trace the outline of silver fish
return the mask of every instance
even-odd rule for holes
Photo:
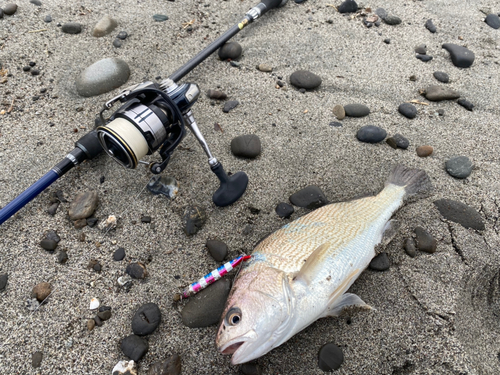
[[[244,363],[259,357],[282,344],[318,319],[329,316],[338,316],[346,306],[368,306],[355,294],[345,293],[375,256],[375,246],[380,243],[392,215],[403,204],[405,197],[427,192],[431,189],[431,183],[425,171],[396,166],[389,177],[384,188],[378,195],[324,206],[286,225],[259,243],[252,254],[252,259],[245,264],[235,280],[223,314],[216,341],[217,349],[224,354],[233,354],[231,362],[235,364]]]

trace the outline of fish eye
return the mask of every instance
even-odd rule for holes
[[[235,307],[233,308],[231,308],[226,315],[226,321],[229,325],[234,326],[238,324],[241,320],[242,316],[241,310],[239,308]]]

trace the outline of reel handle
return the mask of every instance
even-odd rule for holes
[[[261,0],[260,4],[256,5],[261,9],[261,13],[262,15],[264,14],[268,11],[272,9],[276,8],[283,5],[288,1],[286,0]],[[263,3],[264,7],[259,6]]]

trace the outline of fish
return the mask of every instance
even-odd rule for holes
[[[325,205],[287,224],[264,239],[255,247],[251,258],[241,268],[235,279],[222,314],[216,338],[217,350],[223,354],[232,354],[231,363],[235,365],[248,362],[264,355],[316,321],[321,318],[339,315],[347,307],[355,306],[370,308],[359,296],[346,292],[376,255],[376,246],[382,241],[384,233],[393,230],[391,218],[409,197],[423,197],[432,190],[431,180],[425,171],[396,164],[391,172],[382,190],[376,195],[353,200]]]

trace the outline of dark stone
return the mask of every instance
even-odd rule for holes
[[[402,20],[399,17],[391,15],[389,15],[383,19],[384,22],[389,25],[396,25],[401,24]]]
[[[431,85],[425,89],[425,96],[428,100],[435,101],[450,100],[457,99],[461,96],[457,91],[450,89],[446,87],[435,85]]]
[[[330,122],[329,125],[329,126],[336,127],[336,128],[341,127],[343,126],[341,122],[340,122],[332,121],[334,122]]]
[[[384,271],[390,268],[390,262],[388,256],[386,252],[382,252],[374,257],[371,261],[369,265],[369,268],[373,270],[380,271]]]
[[[434,202],[441,215],[446,219],[460,224],[466,228],[470,228],[478,230],[484,230],[485,226],[482,218],[480,214],[473,208],[463,203],[449,199],[441,199]]]
[[[280,202],[276,207],[275,210],[278,216],[282,218],[289,218],[294,212],[294,207],[284,202]]]
[[[98,310],[99,312],[110,311],[111,311],[112,308],[109,306],[102,305],[104,306],[100,306]]]
[[[91,216],[94,212],[97,206],[98,200],[97,193],[93,191],[86,191],[88,192],[79,193],[74,199],[71,203],[68,214],[71,220],[85,219]]]
[[[150,334],[157,328],[161,321],[161,312],[158,306],[154,303],[148,303],[143,305],[137,310],[132,319],[132,329],[134,333],[139,336],[142,336]]]
[[[437,29],[435,25],[433,24],[432,19],[428,19],[425,24],[425,27],[432,33],[436,33]]]
[[[410,237],[405,240],[404,247],[406,254],[413,258],[416,256],[416,247],[414,239]]]
[[[458,67],[465,68],[469,67],[473,64],[475,57],[474,53],[465,47],[450,43],[446,43],[441,46],[445,49],[450,53],[451,59],[454,65]]]
[[[206,245],[210,254],[213,258],[215,260],[219,262],[223,261],[226,257],[228,253],[228,247],[224,242],[217,240],[207,240]]]
[[[384,140],[387,134],[385,130],[379,127],[372,125],[368,125],[360,128],[358,131],[356,136],[359,141],[367,143],[376,143],[380,142]]]
[[[47,213],[51,215],[52,216],[54,216],[56,213],[60,203],[59,202],[55,202],[47,209]]]
[[[62,264],[66,263],[68,259],[68,255],[67,255],[66,251],[62,250],[58,252],[57,261],[58,263]]]
[[[370,110],[366,105],[360,104],[349,104],[344,106],[344,108],[346,116],[353,117],[364,117],[370,114]]]
[[[437,247],[437,242],[432,235],[423,228],[421,227],[416,227],[414,231],[416,235],[416,245],[419,250],[422,251],[429,253],[433,253],[436,251]]]
[[[141,337],[135,335],[131,335],[124,338],[121,343],[121,349],[124,354],[131,359],[137,362],[146,354],[149,348],[149,345],[147,340]]]
[[[292,204],[298,207],[304,207],[310,209],[316,209],[323,206],[327,204],[328,202],[327,198],[319,187],[312,185],[298,191],[290,196],[289,199]]]
[[[30,0],[30,4],[31,3],[37,6],[41,6],[42,5],[41,1],[37,0]]]
[[[456,102],[460,105],[469,111],[472,111],[474,106],[471,102],[465,99],[460,99]]]
[[[74,22],[70,22],[62,25],[62,29],[61,27],[62,32],[69,34],[77,34],[81,33],[82,29],[82,25],[79,23]]]
[[[375,10],[375,14],[381,18],[382,19],[386,18],[388,15],[387,11],[383,8],[378,8]]]
[[[328,371],[328,372],[339,369],[343,362],[344,358],[343,353],[341,348],[336,345],[332,343],[329,343],[322,346],[318,354],[318,364],[319,368],[323,371]]]
[[[30,67],[34,67],[36,64],[36,62],[32,61],[30,61],[29,64]]]
[[[117,39],[124,40],[128,37],[128,33],[125,31],[120,31],[116,37]]]
[[[119,39],[115,39],[113,42],[113,46],[116,48],[121,48],[122,44],[122,41]]]
[[[498,15],[494,14],[488,14],[486,18],[485,17],[485,22],[491,27],[495,29],[499,29],[500,27],[500,18]]]
[[[33,368],[37,368],[41,366],[41,364],[43,357],[43,353],[40,351],[36,351],[32,356],[32,366]]]
[[[2,8],[0,8],[0,18],[1,20],[4,16],[4,12]]]
[[[387,44],[390,44],[391,42],[392,41],[388,38],[386,38],[386,40],[385,38],[383,42]]]
[[[464,156],[458,156],[447,160],[445,166],[447,172],[452,176],[456,178],[462,179],[466,178],[471,174],[473,167],[472,163],[468,157]]]
[[[31,75],[36,76],[40,74],[40,70],[37,69],[33,69],[30,71]]]
[[[415,53],[425,55],[427,53],[427,49],[426,45],[422,44],[417,46],[416,45],[415,50],[414,48]]]
[[[444,72],[437,71],[433,73],[434,78],[435,78],[439,81],[443,83],[447,83],[449,82],[449,78],[448,74]]]
[[[386,141],[392,148],[397,149],[395,148],[407,149],[409,145],[409,141],[403,136],[399,134],[396,134],[391,137],[386,139]]]
[[[398,109],[399,113],[410,119],[414,119],[417,115],[417,109],[413,104],[409,103],[403,103],[399,105]]]
[[[236,60],[240,58],[242,53],[242,48],[240,44],[236,42],[232,41],[233,42],[228,42],[223,45],[223,46],[219,48],[218,53],[219,58],[223,61],[228,59],[232,60]]]
[[[46,239],[52,240],[56,242],[57,244],[61,240],[56,231],[52,230],[46,234]]]
[[[352,13],[357,11],[358,7],[357,3],[353,0],[347,0],[345,1],[339,5],[337,9],[339,13]]]
[[[207,327],[218,323],[224,308],[231,286],[231,281],[226,278],[222,278],[197,294],[191,297],[181,312],[181,316],[183,324],[191,328]]]
[[[106,311],[101,311],[97,313],[97,315],[102,321],[106,321],[110,319],[112,315],[111,311],[109,310],[104,310]]]
[[[8,274],[6,273],[0,275],[0,291],[1,291],[5,290],[8,280]]]
[[[97,325],[99,327],[100,327],[104,324],[103,323],[99,316],[96,315],[93,320],[94,320],[96,326]]]
[[[248,362],[250,363],[245,363],[241,365],[240,369],[243,375],[262,375],[263,373],[260,367],[257,363],[253,362]]]
[[[126,254],[124,248],[119,248],[114,252],[113,257],[113,259],[116,261],[120,261],[124,259]]]
[[[184,232],[188,235],[192,235],[198,232],[203,226],[207,219],[207,215],[205,209],[198,206],[188,206],[185,210],[182,219],[183,228]]]
[[[417,53],[416,58],[424,62],[427,62],[433,59],[433,57],[429,55],[426,55],[418,54]]]
[[[53,251],[55,250],[57,246],[57,242],[53,240],[49,239],[45,239],[40,242],[40,246],[46,250],[49,251]]]
[[[151,217],[149,216],[142,216],[141,218],[141,222],[144,223],[151,223]]]
[[[163,361],[158,361],[152,364],[149,369],[147,375],[180,375],[181,371],[181,359],[178,354],[174,354]]]
[[[88,219],[87,217],[86,222],[89,227],[93,227],[97,224],[98,220],[97,218],[93,217],[89,218]]]
[[[238,106],[239,105],[239,101],[235,101],[229,101],[224,104],[223,111],[225,113],[227,113]]]
[[[30,66],[25,66],[21,69],[23,69],[23,71],[28,72],[32,69],[31,68]]]
[[[207,96],[212,99],[220,100],[224,100],[228,97],[227,96],[224,92],[218,90],[210,89],[207,92]]]
[[[131,263],[126,267],[126,271],[125,272],[135,279],[144,279],[148,274],[146,267],[143,263],[139,262],[135,263]]]
[[[244,228],[242,232],[242,234],[246,236],[250,235],[253,231],[254,228],[253,227],[251,224],[247,224]]]
[[[322,79],[317,75],[309,71],[303,70],[298,70],[290,75],[290,83],[294,86],[300,89],[304,89],[309,90],[313,89],[321,85]]]
[[[44,19],[44,22],[48,23],[52,22],[52,18],[51,15],[46,15]]]
[[[169,19],[170,18],[166,15],[158,14],[156,14],[152,16],[155,21],[158,22],[163,22]]]
[[[254,134],[246,134],[248,135],[243,135],[233,138],[231,142],[231,152],[236,156],[250,158],[254,158],[260,155],[262,149],[260,140],[258,136]]]
[[[13,3],[10,3],[3,6],[3,13],[6,15],[12,15],[16,13],[18,7],[17,5]]]

